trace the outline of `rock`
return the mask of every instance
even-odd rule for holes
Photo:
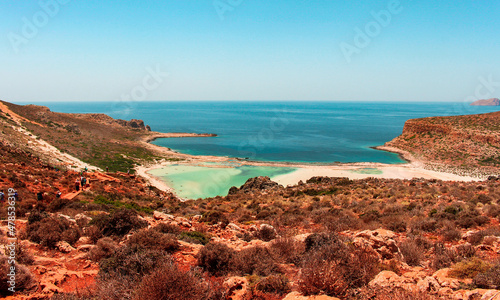
[[[440,284],[438,282],[435,278],[428,276],[427,277],[417,283],[417,287],[420,291],[425,292],[429,292],[433,293],[439,291],[441,288]]]
[[[76,248],[77,251],[82,252],[89,252],[90,250],[94,245],[90,244],[83,244],[85,245],[81,245]]]
[[[448,273],[450,269],[449,268],[445,268],[435,272],[432,276],[432,277],[436,279],[440,286],[444,287],[448,287],[454,289],[458,289],[460,285],[460,283],[458,279],[452,278],[449,277]]]
[[[248,291],[249,284],[247,279],[243,277],[231,277],[224,281],[224,285],[228,291],[227,290],[227,295],[226,299],[237,300],[242,300]]]
[[[487,290],[483,295],[481,299],[482,300],[500,300],[500,291],[498,290]]]
[[[176,218],[172,215],[170,215],[162,212],[156,211],[154,211],[153,214],[153,218],[156,220],[162,220],[166,221],[169,220],[173,220]]]
[[[75,216],[75,220],[78,226],[83,227],[87,225],[92,219],[91,217],[85,216],[87,215],[80,213],[82,214],[78,214]]]
[[[401,282],[401,277],[399,276],[395,273],[391,271],[382,271],[371,281],[369,282],[369,286],[392,287],[391,286],[395,283]]]
[[[235,187],[233,187],[230,189],[228,194],[231,195],[235,194],[240,191],[246,192],[253,191],[261,191],[279,188],[283,186],[273,181],[267,176],[263,177],[264,176],[258,176],[260,177],[251,178],[246,181],[239,189]]]
[[[226,227],[228,229],[232,231],[238,232],[239,233],[244,231],[237,225],[233,223],[229,223]]]
[[[304,296],[298,292],[292,292],[288,294],[282,299],[285,300],[340,300],[339,298],[327,296],[326,295],[312,296]]]
[[[81,236],[77,242],[79,244],[92,244],[92,243],[89,237],[85,236],[82,236],[82,238]]]
[[[67,253],[71,252],[75,250],[77,250],[70,245],[70,244],[65,241],[59,241],[56,245],[56,246],[60,252]]]

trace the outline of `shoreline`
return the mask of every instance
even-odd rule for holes
[[[177,195],[174,189],[158,177],[150,174],[150,170],[162,168],[172,164],[189,165],[202,165],[206,163],[215,163],[215,165],[205,167],[232,167],[220,165],[229,162],[242,166],[279,167],[297,168],[290,173],[274,177],[271,179],[285,186],[297,184],[301,181],[305,181],[315,176],[340,177],[347,177],[351,179],[377,178],[390,179],[405,179],[409,180],[416,178],[436,179],[446,181],[479,181],[484,179],[479,177],[463,176],[445,172],[425,169],[425,163],[420,161],[408,152],[397,148],[386,146],[370,147],[376,150],[397,153],[406,163],[391,164],[368,162],[344,163],[312,163],[290,162],[255,161],[242,160],[242,159],[223,156],[200,156],[181,153],[174,151],[169,148],[159,146],[149,143],[157,138],[188,137],[212,137],[218,135],[208,134],[168,133],[155,133],[139,140],[147,147],[160,153],[166,154],[180,161],[169,161],[165,159],[157,163],[149,165],[142,165],[135,168],[138,174],[146,179],[153,185],[162,190],[171,192]]]

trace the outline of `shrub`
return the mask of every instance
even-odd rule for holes
[[[421,261],[422,261],[423,257],[424,248],[418,245],[416,240],[414,239],[407,239],[398,246],[400,250],[404,260],[408,265],[412,266],[416,266],[420,265]]]
[[[486,234],[482,231],[477,231],[467,237],[467,241],[473,245],[478,245],[482,242],[485,235]]]
[[[91,241],[91,242],[95,244],[98,240],[102,238],[102,232],[97,226],[93,225],[86,228],[85,228],[84,232],[88,237]]]
[[[111,215],[102,214],[95,217],[90,223],[92,225],[96,225],[100,229],[104,236],[123,236],[127,234],[132,230],[140,229],[147,226],[147,222],[138,218],[137,213],[133,210],[123,208],[113,212]]]
[[[248,248],[244,249],[236,253],[233,257],[232,263],[233,267],[233,271],[240,275],[252,275],[267,276],[273,273],[278,273],[278,267],[271,254],[267,248],[258,246]]]
[[[153,229],[142,229],[131,236],[127,242],[128,245],[132,247],[136,246],[141,248],[153,250],[157,250],[171,252],[178,250],[180,246],[177,240],[173,235],[169,234],[165,234]]]
[[[203,247],[200,251],[198,255],[198,265],[204,269],[212,274],[219,276],[225,275],[229,272],[231,267],[231,263],[235,253],[236,252],[223,244],[217,243],[210,243]]]
[[[451,266],[451,265],[459,260],[459,257],[457,252],[446,248],[444,244],[442,243],[436,243],[434,246],[434,252],[435,254],[431,264],[434,269],[437,270]]]
[[[46,217],[27,226],[26,233],[29,240],[33,242],[38,243],[42,245],[50,248],[54,248],[58,241],[64,240],[71,244],[76,242],[79,239],[80,235],[78,228],[74,227],[68,220],[61,218]]]
[[[55,200],[51,201],[47,208],[49,212],[55,212],[59,211],[67,205],[69,204],[68,201],[60,198],[56,198]]]
[[[287,277],[283,275],[271,275],[259,281],[255,287],[255,289],[262,292],[282,295],[290,292],[291,288],[290,283]]]
[[[255,237],[263,241],[270,241],[276,238],[276,231],[272,226],[266,225],[268,226],[261,226],[261,228],[255,233]]]
[[[478,273],[474,278],[474,284],[480,288],[491,289],[499,289],[500,287],[500,264],[496,264],[496,265],[492,267],[487,271]]]
[[[337,297],[346,298],[356,289],[366,285],[378,272],[378,259],[371,249],[357,248],[353,246],[344,245],[340,252],[332,252],[334,245],[327,245],[316,249],[313,253],[308,256],[299,278],[298,286],[300,291],[305,295],[311,295],[324,294]]]
[[[444,241],[458,241],[461,239],[462,235],[462,233],[458,230],[456,228],[450,227],[445,227],[447,228],[443,229],[442,236]]]
[[[491,267],[491,265],[476,257],[468,259],[461,262],[457,263],[451,267],[449,274],[450,276],[458,278],[473,278],[480,273],[484,273],[488,271]]]
[[[209,237],[205,234],[201,232],[197,231],[184,231],[179,235],[179,239],[183,240],[190,243],[206,245],[209,241]]]
[[[183,272],[173,264],[167,264],[143,279],[139,288],[135,299],[152,299],[175,300],[181,299],[186,300],[200,300],[209,299],[210,289],[209,285],[198,276],[191,272]]]
[[[285,263],[291,263],[298,264],[300,261],[300,257],[305,251],[304,243],[298,241],[292,238],[281,238],[273,240],[270,245],[270,251],[273,255],[276,260]]]
[[[16,270],[15,281],[15,288],[16,292],[29,290],[35,287],[36,283],[32,275],[28,269],[24,266],[16,263],[15,266]],[[10,286],[8,282],[11,279],[8,275],[10,266],[11,266],[8,262],[8,257],[1,255],[0,258],[0,295],[5,296],[13,294],[8,290]]]
[[[216,224],[221,223],[223,228],[224,228],[229,224],[229,220],[228,219],[222,212],[218,211],[210,211],[206,213],[205,213],[200,220],[202,222],[206,222],[212,225]]]
[[[177,235],[181,233],[181,231],[179,227],[175,225],[166,223],[161,223],[156,226],[153,229],[158,231],[162,233],[168,234],[172,234]]]
[[[107,237],[98,240],[97,244],[90,249],[89,254],[89,258],[92,260],[97,262],[104,258],[107,258],[111,256],[115,253],[118,248],[118,246],[111,238]]]
[[[17,263],[25,265],[32,265],[34,261],[33,255],[30,253],[22,243],[18,242],[16,245],[15,253],[16,261]]]
[[[101,260],[99,264],[100,268],[99,273],[100,278],[107,280],[115,278],[124,278],[127,280],[135,281],[140,279],[145,275],[149,274],[159,267],[171,261],[170,257],[165,252],[154,250],[134,248],[126,246],[120,248],[111,256]]]

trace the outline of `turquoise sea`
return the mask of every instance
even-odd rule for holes
[[[169,102],[114,101],[108,102],[45,103],[51,110],[60,112],[105,113],[115,118],[128,119],[143,119],[154,131],[175,132],[215,133],[219,137],[211,138],[180,138],[155,140],[155,144],[188,154],[226,156],[265,161],[282,161],[315,163],[350,162],[365,162],[398,163],[402,162],[398,155],[382,151],[374,150],[369,147],[381,145],[401,134],[405,121],[414,118],[481,113],[497,111],[498,107],[472,107],[465,103],[348,102]]]
[[[117,102],[45,103],[51,110],[59,112],[84,113],[105,113],[115,118],[126,119],[143,119],[154,131],[165,132],[216,133],[218,137],[200,138],[182,138],[158,139],[154,143],[180,152],[197,155],[208,155],[236,157],[249,160],[303,162],[307,163],[360,162],[376,162],[394,164],[403,162],[398,155],[369,148],[381,145],[401,134],[405,121],[414,118],[481,113],[496,111],[498,107],[474,107],[461,103],[398,103],[376,102],[161,102]],[[259,176],[268,176],[272,178],[296,170],[291,168],[243,166],[219,166],[207,164],[201,166],[173,165],[150,171],[151,174],[161,179],[174,189],[178,196],[188,199],[193,199],[227,195],[230,186],[240,186],[249,178]]]

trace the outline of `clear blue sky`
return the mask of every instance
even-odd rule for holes
[[[376,20],[371,13],[386,10],[392,1],[355,0],[222,0],[218,1],[206,0],[129,1],[65,0],[54,9],[55,0],[27,1],[5,0],[0,3],[0,99],[11,101],[78,101],[115,100],[134,91],[145,100],[329,100],[352,101],[368,100],[409,101],[463,101],[466,97],[473,96],[483,77],[500,81],[500,4],[498,0],[465,1],[447,0],[400,0],[401,12],[391,14],[390,24],[380,25],[370,42],[347,60],[341,48],[342,43],[355,46],[356,27],[365,32],[367,25]],[[159,85],[149,80],[147,68],[158,68],[169,75]],[[26,30],[25,21],[35,23],[36,35]],[[43,10],[40,3],[52,3],[50,15]],[[151,88],[144,94],[139,93],[145,79]],[[490,96],[500,97],[500,87],[495,87]]]

